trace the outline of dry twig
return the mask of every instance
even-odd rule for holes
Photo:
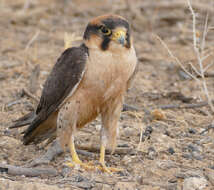
[[[1,172],[5,172],[11,175],[22,175],[32,177],[40,176],[43,175],[56,176],[58,172],[55,169],[51,168],[29,168],[17,166],[15,166],[4,164],[0,164],[0,170]]]
[[[14,105],[18,104],[23,103],[23,101],[19,99],[20,100],[16,100],[11,102],[7,104],[7,108],[9,108]]]
[[[193,39],[194,51],[196,55],[200,69],[200,72],[199,70],[202,80],[202,82],[203,90],[207,98],[208,102],[209,105],[212,111],[213,112],[214,112],[214,108],[212,104],[212,103],[208,90],[205,78],[204,71],[203,63],[204,57],[203,58],[204,52],[204,50],[206,41],[205,39],[207,34],[208,28],[208,14],[207,14],[204,28],[202,42],[200,48],[201,46],[200,52],[197,43],[196,25],[196,18],[195,13],[190,2],[190,0],[187,0],[188,6],[192,15],[193,27]]]
[[[38,104],[39,101],[40,100],[26,89],[23,89],[24,94],[36,101]]]
[[[38,84],[38,80],[40,72],[40,66],[38,65],[37,64],[34,68],[30,77],[29,86],[29,92],[33,94],[36,92]]]
[[[175,59],[175,61],[182,69],[185,73],[186,73],[196,81],[200,84],[200,80],[195,76],[187,70],[180,60],[174,55],[167,45],[158,35],[154,35],[161,43],[167,51],[170,56],[174,61]]]
[[[25,50],[26,52],[29,48],[38,37],[40,33],[40,30],[38,30],[27,44],[25,48]]]
[[[204,102],[201,102],[193,104],[180,105],[176,104],[171,104],[158,106],[159,109],[164,109],[162,110],[167,109],[191,109],[207,106],[208,104],[209,103],[202,101]]]
[[[214,112],[214,107],[211,100],[208,90],[205,77],[205,72],[210,65],[204,68],[203,63],[203,62],[206,58],[210,56],[210,54],[206,55],[203,54],[205,54],[204,47],[205,49],[206,40],[205,40],[208,29],[208,15],[207,15],[205,23],[202,41],[200,45],[200,49],[199,49],[197,41],[196,22],[196,18],[195,13],[190,2],[190,0],[187,0],[188,5],[191,13],[192,15],[193,24],[192,28],[193,34],[193,44],[194,52],[195,52],[198,63],[200,69],[199,70],[195,68],[191,62],[190,64],[191,66],[195,72],[195,74],[190,73],[185,67],[181,61],[176,57],[168,47],[166,44],[159,36],[155,35],[155,36],[161,43],[167,51],[171,58],[180,66],[183,71],[195,80],[205,95],[209,106],[210,106],[212,112]],[[200,76],[201,78],[201,80],[196,77]]]
[[[88,146],[80,145],[76,145],[77,148],[81,150],[85,150],[87,151],[94,152],[98,153],[100,151],[100,147],[98,146]],[[123,155],[124,154],[135,154],[136,152],[136,151],[130,148],[116,148],[114,153],[117,154]],[[111,151],[108,151],[107,149],[106,154],[111,154]]]
[[[123,104],[123,111],[122,109],[123,112],[128,111],[139,111],[139,108],[136,107],[132,105],[127,104]]]

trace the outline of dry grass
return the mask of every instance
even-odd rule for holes
[[[206,97],[212,113],[214,112],[214,108],[208,89],[205,76],[205,71],[206,73],[207,69],[213,65],[213,61],[207,65],[206,66],[205,68],[204,64],[204,60],[205,60],[212,55],[213,55],[212,51],[205,51],[206,40],[206,36],[208,32],[208,13],[205,20],[205,21],[202,39],[200,42],[200,36],[199,32],[196,32],[196,15],[189,0],[187,0],[188,6],[190,10],[192,17],[192,23],[193,21],[192,27],[193,43],[193,47],[195,55],[195,59],[197,59],[197,63],[199,67],[199,69],[198,69],[193,65],[191,61],[189,63],[194,73],[191,73],[185,66],[185,64],[180,61],[173,53],[169,48],[167,45],[159,36],[155,35],[155,39],[156,38],[160,41],[163,46],[167,51],[169,55],[182,70],[193,79],[197,82],[202,91]],[[202,79],[198,79],[198,75],[200,78]]]

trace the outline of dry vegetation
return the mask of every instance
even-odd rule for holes
[[[186,0],[119,0],[115,1],[111,0],[104,1],[96,0],[61,1],[53,0],[0,0],[0,121],[0,190],[9,189],[57,189],[110,189],[175,190],[214,189],[214,142],[213,109],[208,105],[214,102],[214,64],[214,4],[213,0],[192,0],[192,5],[196,18],[196,31],[193,30],[192,15]],[[22,129],[14,130],[8,129],[12,121],[34,109],[41,92],[42,85],[57,58],[63,52],[65,32],[81,36],[89,19],[110,12],[119,14],[131,21],[139,63],[139,71],[132,87],[127,94],[126,103],[137,108],[137,111],[130,110],[123,112],[120,122],[120,135],[118,141],[118,148],[114,155],[106,155],[107,163],[112,166],[122,167],[125,171],[111,175],[95,172],[88,172],[79,168],[69,169],[64,166],[64,162],[70,159],[69,153],[60,154],[47,164],[39,165],[40,169],[31,166],[33,173],[37,172],[37,177],[27,177],[23,175],[16,175],[17,168],[11,166],[23,166],[17,170],[23,170],[29,166],[30,161],[43,155],[50,146],[38,145],[23,146],[20,140]],[[77,141],[81,157],[83,161],[98,159],[97,147],[99,140],[100,119],[97,120],[79,132]],[[185,73],[184,68],[189,74]]]

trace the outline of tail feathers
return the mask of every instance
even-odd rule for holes
[[[22,117],[17,120],[14,121],[15,123],[9,127],[10,129],[15,128],[17,128],[31,124],[31,122],[36,118],[36,114],[33,110],[33,112],[31,112],[26,115]]]
[[[44,119],[39,115],[37,115],[35,119],[31,122],[30,126],[24,131],[23,142],[24,145],[27,145],[32,143],[37,144],[49,138],[51,138],[55,139],[56,137],[56,130],[57,116],[57,112],[53,112],[49,117]]]
[[[58,112],[57,111],[53,113],[47,118],[45,117],[40,116],[43,114],[36,114],[35,112],[31,112],[15,121],[14,120],[15,123],[9,127],[10,129],[14,128],[18,128],[27,125],[29,125],[27,129],[21,133],[24,134],[22,141],[23,139],[23,144],[27,145],[33,143],[37,144],[45,140],[50,138],[50,142],[54,139],[56,138],[56,130],[57,116]]]

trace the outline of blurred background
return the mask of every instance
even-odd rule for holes
[[[137,188],[142,189],[184,189],[188,179],[197,176],[208,189],[214,185],[213,181],[203,173],[202,169],[209,170],[212,174],[214,165],[213,159],[214,137],[212,129],[213,113],[207,102],[207,96],[202,81],[207,85],[210,100],[214,100],[214,65],[214,0],[192,0],[191,2],[196,18],[196,37],[197,47],[201,57],[205,78],[201,78],[201,72],[198,58],[194,49],[193,38],[193,22],[191,13],[186,0],[98,0],[0,0],[0,127],[0,150],[0,161],[16,165],[23,165],[26,160],[33,159],[37,153],[42,155],[46,149],[35,150],[35,146],[24,147],[20,141],[22,129],[16,130],[8,130],[9,124],[14,120],[34,109],[41,94],[42,86],[50,71],[57,59],[64,50],[65,44],[70,40],[72,45],[78,44],[78,41],[81,37],[88,22],[93,18],[100,15],[110,13],[118,14],[128,19],[131,25],[134,42],[139,62],[139,70],[132,88],[128,92],[125,102],[137,110],[123,113],[120,122],[121,133],[119,143],[132,149],[139,153],[127,156],[123,155],[114,156],[111,162],[124,168],[128,168],[125,175],[131,182],[127,184],[131,189]],[[90,129],[100,125],[99,119],[80,135],[82,139],[77,143],[96,143],[99,139],[99,130],[91,132]],[[121,184],[116,183],[121,179],[117,176],[106,188],[123,188]],[[56,163],[61,163],[65,157],[60,157],[51,164],[55,167],[61,167]],[[143,136],[147,128],[151,127],[152,131],[149,138]],[[95,185],[90,188],[99,189],[101,183],[96,183],[96,174],[93,179]],[[186,73],[178,62],[192,75]],[[203,44],[203,34],[207,43]],[[94,136],[89,134],[96,135],[98,140],[94,140]],[[28,180],[20,177],[18,180]],[[169,55],[170,51],[175,57]],[[160,166],[163,162],[168,164]],[[107,176],[105,180],[111,180]],[[191,190],[187,186],[185,190]],[[187,172],[192,170],[193,174]],[[207,21],[207,28],[204,30]]]

